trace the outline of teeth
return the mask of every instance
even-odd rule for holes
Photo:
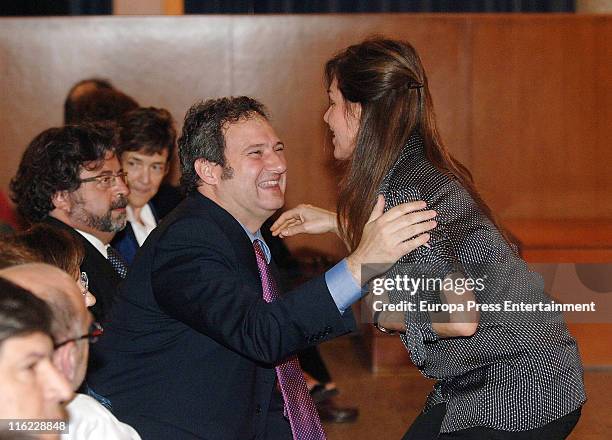
[[[259,186],[264,187],[270,187],[279,186],[279,182],[276,180],[272,181],[265,181],[260,183]]]

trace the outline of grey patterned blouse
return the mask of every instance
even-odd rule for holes
[[[422,139],[413,134],[379,189],[386,199],[386,210],[401,203],[418,200],[426,201],[429,209],[436,209],[438,225],[431,235],[430,248],[422,247],[402,258],[385,276],[392,277],[407,275],[424,280],[441,279],[453,272],[461,272],[466,277],[481,281],[474,291],[477,304],[492,304],[489,311],[480,311],[480,320],[475,334],[471,337],[439,338],[432,328],[429,313],[419,310],[421,301],[431,304],[440,304],[439,288],[424,281],[418,289],[394,290],[388,293],[392,302],[408,301],[414,304],[416,310],[405,313],[407,332],[400,336],[414,363],[426,377],[438,380],[427,400],[424,412],[439,403],[445,402],[448,409],[440,432],[450,432],[477,426],[510,431],[528,430],[542,426],[575,410],[585,402],[582,365],[575,340],[571,337],[560,313],[552,312],[511,312],[505,310],[505,303],[549,303],[551,299],[544,291],[543,279],[528,267],[479,208],[467,191],[454,179],[442,173],[426,159]]]

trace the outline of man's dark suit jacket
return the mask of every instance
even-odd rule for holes
[[[179,204],[182,198],[177,188],[167,184],[162,184],[154,197],[148,203],[151,209],[157,223]],[[129,267],[132,263],[139,248],[139,245],[130,222],[127,222],[126,226],[123,230],[118,232],[112,240],[111,244],[119,253],[124,259]]]
[[[270,304],[262,300],[262,288],[252,243],[239,223],[226,211],[197,192],[187,197],[154,231],[140,250],[120,291],[113,311],[111,324],[94,346],[98,368],[88,373],[88,383],[100,394],[110,399],[115,416],[136,428],[144,439],[263,439],[268,409],[275,386],[276,375],[273,366],[301,349],[346,333],[354,328],[354,320],[350,311],[340,314],[329,292],[323,276],[314,279]]]
[[[67,231],[79,242],[83,245],[85,252],[85,256],[80,270],[87,273],[89,284],[89,290],[96,298],[96,304],[90,309],[98,322],[103,323],[107,321],[109,312],[113,301],[116,295],[118,285],[122,281],[108,260],[86,239],[72,227],[52,217],[48,217],[42,222]]]

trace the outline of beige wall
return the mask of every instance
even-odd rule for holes
[[[89,76],[105,76],[144,105],[166,106],[179,121],[193,101],[213,96],[251,94],[269,105],[274,124],[288,146],[290,173],[287,206],[304,201],[330,208],[334,207],[338,177],[329,150],[323,149],[324,125],[321,119],[327,103],[322,82],[322,65],[334,52],[375,32],[411,41],[418,49],[427,68],[442,133],[450,149],[470,167],[487,200],[502,218],[612,219],[612,174],[609,167],[612,162],[612,92],[609,80],[612,76],[612,17],[604,15],[373,15],[120,17],[0,19],[0,91],[0,188],[5,190],[26,145],[33,136],[49,126],[61,124],[63,98],[72,83]],[[290,243],[293,248],[307,246],[337,254],[343,252],[340,243],[331,237],[295,238]]]
[[[612,13],[612,0],[576,0],[576,12],[581,13]]]

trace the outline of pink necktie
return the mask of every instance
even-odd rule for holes
[[[285,404],[285,411],[288,416],[294,440],[325,440],[326,436],[313,400],[310,395],[298,360],[296,356],[292,356],[275,367],[277,377]],[[263,299],[267,302],[271,302],[279,297],[279,292],[266,260],[264,253],[258,239],[253,242],[263,290]]]

